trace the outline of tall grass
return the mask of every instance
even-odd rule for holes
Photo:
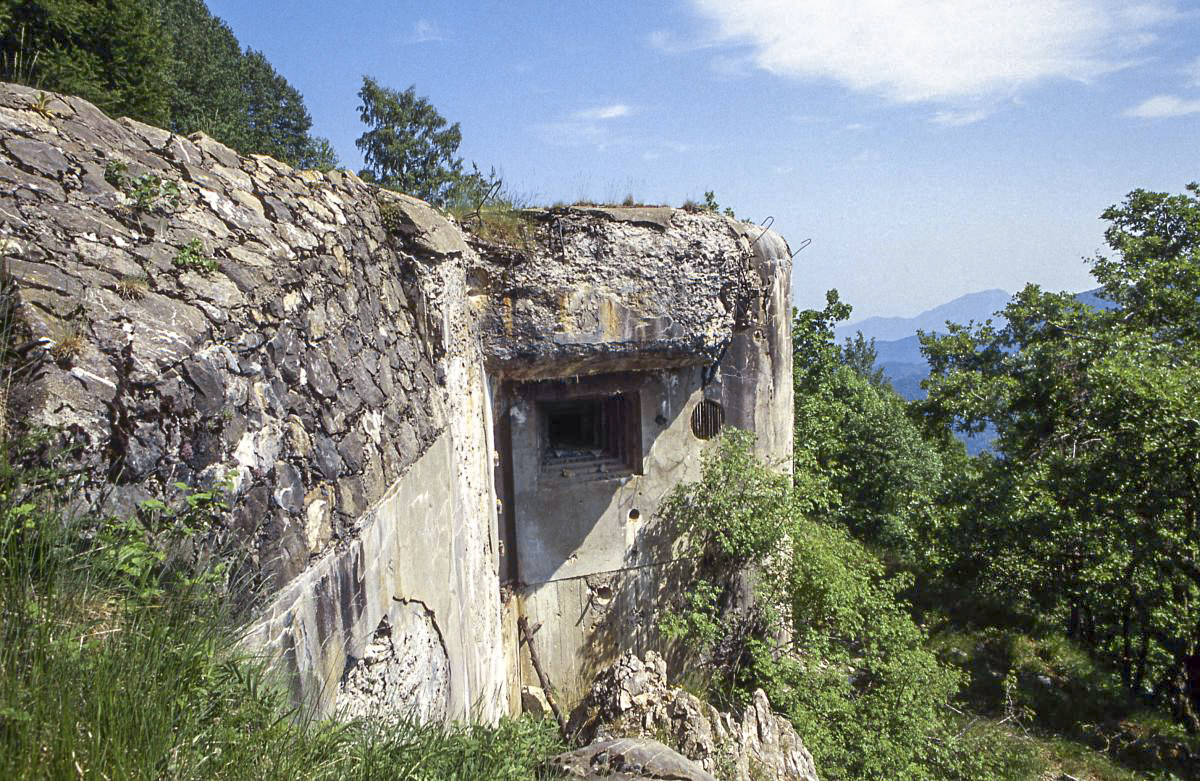
[[[221,571],[205,571],[211,562],[169,548],[225,509],[219,490],[189,491],[179,503],[147,502],[136,518],[116,519],[68,513],[71,483],[54,465],[48,437],[0,441],[0,780],[61,779],[108,781],[119,779],[226,779],[312,781],[355,779],[524,779],[537,778],[539,764],[560,747],[554,727],[527,720],[506,721],[496,726],[423,725],[401,720],[340,723],[314,720],[293,708],[262,662],[239,651],[226,581]]]
[[[53,472],[17,465],[10,446],[0,451],[0,779],[396,779],[527,779],[537,777],[537,766],[560,747],[553,726],[527,720],[506,721],[496,726],[422,725],[402,720],[340,723],[307,719],[292,707],[261,662],[235,650],[237,632],[212,582],[168,567],[130,568],[130,535],[112,536],[109,526],[129,529],[130,523],[91,518],[74,522],[61,510]],[[149,559],[162,564],[169,555]]]

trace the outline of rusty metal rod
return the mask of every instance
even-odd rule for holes
[[[564,740],[568,738],[566,721],[553,696],[550,683],[539,661],[533,642],[533,634],[542,627],[540,623],[531,631],[526,617],[522,615],[518,619],[518,627],[521,633],[523,642],[527,645],[532,664],[546,699],[557,722]]]

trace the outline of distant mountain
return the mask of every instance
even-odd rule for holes
[[[945,333],[945,321],[965,324],[972,319],[978,323],[990,318],[999,326],[1003,326],[1004,318],[994,315],[1008,303],[1010,295],[1000,290],[990,290],[966,295],[911,318],[868,318],[859,323],[839,327],[835,331],[839,341],[860,331],[868,338],[875,337],[876,365],[882,369],[896,391],[907,400],[923,399],[926,393],[919,385],[928,375],[929,367],[921,352],[917,331]],[[1078,301],[1098,309],[1114,308],[1114,304],[1099,297],[1099,288],[1075,294]],[[993,436],[990,431],[964,439],[971,454],[976,454],[987,448]]]
[[[874,338],[878,341],[889,341],[902,339],[914,335],[919,330],[944,332],[945,322],[965,323],[970,320],[983,321],[1008,304],[1011,295],[1003,290],[994,289],[964,295],[913,317],[871,317],[856,323],[840,326],[835,329],[835,334],[839,340],[861,331],[867,339]]]
[[[1100,292],[1102,288],[1097,288],[1092,290],[1081,292],[1075,295],[1077,300],[1095,309],[1106,310],[1117,308],[1117,304],[1101,297]]]
[[[916,330],[945,333],[945,321],[965,323],[971,320],[978,322],[991,318],[1000,327],[1005,320],[995,314],[1010,300],[1008,294],[996,289],[966,295],[911,318],[870,318],[858,324],[838,327],[835,331],[839,339],[852,336],[861,329],[866,337],[875,337],[876,365],[882,368],[896,390],[907,399],[923,398],[924,394],[918,384],[928,373],[928,366],[921,352]],[[1099,288],[1075,294],[1078,301],[1098,309],[1113,308],[1114,304],[1099,297]],[[907,330],[892,338],[885,338],[882,334],[896,334],[902,326]]]

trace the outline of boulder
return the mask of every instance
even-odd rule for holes
[[[715,777],[700,766],[664,744],[652,739],[625,738],[597,742],[582,748],[555,756],[548,761],[549,768],[570,779],[584,779],[588,781],[716,781]]]
[[[592,747],[619,739],[651,737],[665,740],[708,772],[727,781],[818,781],[813,759],[787,717],[774,713],[766,694],[760,689],[753,693],[751,701],[740,714],[724,713],[686,691],[667,685],[665,661],[656,653],[648,651],[644,661],[629,653],[597,676],[587,696],[573,712],[567,730]]]

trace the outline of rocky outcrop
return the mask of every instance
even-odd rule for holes
[[[587,697],[573,712],[567,730],[588,744],[623,738],[653,737],[671,744],[685,756],[699,763],[705,771],[727,781],[818,781],[813,759],[787,718],[773,712],[765,693],[759,689],[741,715],[725,714],[682,689],[669,687],[666,680],[666,662],[651,651],[644,662],[630,653],[597,677]]]

